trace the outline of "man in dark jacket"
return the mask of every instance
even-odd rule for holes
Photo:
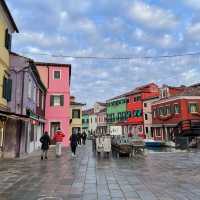
[[[82,136],[82,140],[84,146],[85,144],[85,140],[86,142],[87,135],[85,131],[83,131]]]
[[[42,161],[45,155],[45,159],[47,159],[47,155],[50,143],[50,138],[48,134],[48,132],[45,132],[41,138],[40,137],[40,141],[42,144],[41,149],[42,151],[41,155],[41,159]]]
[[[76,153],[77,141],[78,141],[77,134],[73,133],[72,134],[70,137],[71,149],[72,153],[72,157],[73,157],[77,156],[75,155]]]

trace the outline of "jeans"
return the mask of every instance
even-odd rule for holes
[[[75,155],[76,151],[76,145],[71,145],[71,150],[74,155]]]

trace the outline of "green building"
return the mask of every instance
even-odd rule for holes
[[[89,115],[88,111],[90,110],[86,110],[82,112],[82,130],[86,132],[87,133],[88,133],[89,125]]]
[[[127,105],[128,101],[126,97],[117,97],[113,99],[107,101],[107,121],[108,125],[113,125],[119,123],[117,122],[122,122],[128,119],[128,117],[132,114],[129,112],[127,112]]]

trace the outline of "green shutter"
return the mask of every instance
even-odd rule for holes
[[[6,84],[7,82],[6,87],[6,98],[8,102],[11,101],[12,91],[12,80],[11,79],[7,79]]]
[[[5,100],[6,98],[6,84],[7,80],[4,76],[3,81],[3,94],[2,95]]]

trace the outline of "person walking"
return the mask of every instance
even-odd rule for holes
[[[81,132],[79,130],[77,134],[77,139],[78,145],[82,146],[81,145]]]
[[[82,136],[82,140],[84,146],[86,143],[86,141],[87,135],[85,131],[83,131]]]
[[[73,132],[71,136],[70,137],[70,142],[72,154],[72,157],[75,157],[76,155],[76,151],[78,139],[77,134]]]
[[[65,136],[65,135],[60,129],[56,131],[54,135],[53,139],[56,143],[56,157],[60,157],[62,153],[62,145],[63,139]]]
[[[50,138],[48,134],[48,132],[43,132],[45,133],[41,136],[40,141],[42,145],[41,146],[41,151],[42,149],[41,156],[41,160],[45,159],[43,158],[48,159],[47,156],[48,151],[50,143]]]

